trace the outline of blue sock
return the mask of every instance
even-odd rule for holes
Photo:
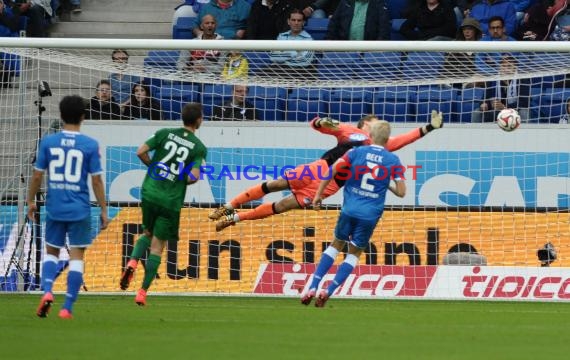
[[[340,266],[333,280],[329,286],[327,290],[329,296],[333,294],[336,289],[345,281],[352,272],[358,261],[358,258],[354,255],[348,254],[346,258]]]
[[[44,258],[44,261],[42,265],[42,273],[41,286],[45,293],[52,292],[53,283],[57,273],[58,259],[56,256],[47,254]]]
[[[68,311],[72,312],[72,307],[74,303],[77,299],[79,291],[83,282],[83,261],[79,260],[70,260],[69,271],[67,279],[67,291],[65,300],[63,308],[68,310]]]
[[[338,250],[330,246],[323,252],[323,253],[316,270],[313,276],[312,282],[309,289],[318,289],[319,284],[323,277],[328,271],[334,263],[335,259],[338,254]]]

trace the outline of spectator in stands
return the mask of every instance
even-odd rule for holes
[[[390,40],[390,34],[391,28],[388,10],[384,0],[341,0],[335,12],[330,19],[325,39],[330,40]]]
[[[6,6],[4,2],[0,0],[0,37],[18,37],[20,28],[20,7],[16,7],[12,8]]]
[[[492,18],[500,17],[503,19],[504,27],[504,31],[507,35],[511,35],[515,33],[517,25],[516,16],[516,11],[513,3],[508,0],[482,0],[475,4],[474,4],[470,12],[470,16],[478,20],[481,25],[484,34],[490,33],[489,30],[490,23]]]
[[[464,18],[470,17],[470,12],[472,8],[479,0],[457,0],[454,5],[459,9]]]
[[[275,51],[271,53],[270,59],[274,64],[269,68],[274,72],[284,76],[290,75],[294,77],[305,76],[312,76],[314,72],[313,62],[314,58],[314,51],[299,51],[293,50],[291,51]],[[310,34],[303,30],[305,19],[304,13],[299,9],[293,9],[290,12],[287,22],[289,26],[290,30],[279,34],[276,40],[290,40],[309,41],[313,40]]]
[[[421,5],[411,12],[402,25],[399,32],[408,40],[452,40],[456,33],[456,17],[453,8],[446,4],[441,3],[440,0],[424,0]]]
[[[523,20],[521,25],[518,29],[515,36],[517,40],[534,41],[541,41],[546,39],[551,18],[548,14],[547,10],[552,0],[539,0],[538,2],[531,6],[526,14],[524,14]]]
[[[566,41],[570,40],[570,7],[568,7],[566,1],[563,7],[558,10],[553,16],[553,22],[554,26],[549,39],[556,41]]]
[[[148,85],[142,83],[138,83],[133,86],[130,98],[124,107],[123,118],[130,119],[162,120],[160,103],[152,98]]]
[[[214,106],[212,120],[238,121],[251,120],[255,120],[259,119],[257,112],[251,104],[246,101],[247,87],[243,85],[234,85],[233,89],[232,100],[228,101],[222,106]]]
[[[460,73],[466,75],[472,75],[476,72],[475,61],[475,52],[453,52],[447,54],[444,65],[444,70],[450,72],[450,74],[456,75]],[[482,31],[479,22],[475,19],[467,16],[463,21],[457,33],[456,38],[457,41],[479,41],[482,36]],[[474,85],[472,84],[462,84],[461,87],[471,87]]]
[[[127,51],[123,49],[115,49],[112,53],[112,60],[119,72],[110,74],[109,79],[111,85],[112,97],[123,106],[129,99],[133,85],[140,82],[142,80],[137,76],[129,75],[122,72],[125,69],[129,59],[129,55]]]
[[[102,120],[114,120],[121,119],[121,113],[119,104],[115,102],[111,95],[111,86],[109,81],[104,79],[99,81],[96,88],[96,95],[90,99],[89,105],[86,111],[85,119]]]
[[[565,104],[565,114],[563,114],[559,120],[559,123],[562,124],[568,124],[570,119],[570,98],[567,98]]]
[[[212,15],[217,21],[217,29],[219,34],[225,39],[240,39],[244,38],[247,26],[247,21],[250,11],[250,4],[245,0],[211,0],[210,2],[202,6],[196,19],[193,25],[193,32],[196,37],[199,37],[203,31],[198,22],[207,14]]]
[[[333,15],[339,3],[339,0],[298,0],[299,4],[296,4],[296,7],[301,8],[306,18],[326,18]]]
[[[485,84],[485,100],[480,104],[479,108],[473,112],[471,120],[473,123],[488,122],[494,122],[498,113],[505,108],[512,108],[516,109],[521,117],[522,121],[529,122],[530,110],[529,112],[530,96],[530,90],[531,86],[530,79],[516,79],[517,65],[517,61],[512,55],[504,55],[500,61],[499,72],[499,76],[512,76],[511,80],[504,80],[490,81]]]
[[[214,73],[218,74],[221,72],[223,64],[220,60],[225,58],[225,54],[218,50],[213,49],[211,50],[203,50],[181,51],[179,60],[178,61],[178,68],[184,70],[203,73]],[[201,31],[195,40],[221,40],[225,38],[216,32],[217,26],[216,18],[212,15],[208,14],[202,17],[200,27]]]
[[[525,14],[530,7],[535,1],[533,0],[508,0],[514,5],[516,14],[517,25],[521,23]]]
[[[30,37],[47,37],[47,29],[46,24],[49,19],[51,19],[54,14],[51,5],[50,0],[30,0],[22,2],[11,0],[4,0],[5,4],[12,9],[18,8],[20,14],[28,17],[27,36]]]
[[[288,0],[255,0],[252,4],[250,13],[247,22],[247,27],[246,36],[248,39],[261,40],[274,40],[282,32],[287,30],[287,17],[291,9],[291,6]]]
[[[222,79],[226,80],[239,79],[247,79],[249,68],[249,61],[241,52],[237,51],[230,51],[227,56],[222,73]]]
[[[490,17],[489,24],[489,35],[483,35],[480,41],[514,41],[516,40],[505,33],[505,26],[504,20],[498,16]],[[502,55],[499,53],[478,53],[476,56],[476,66],[480,72],[486,73],[495,72],[498,67]]]

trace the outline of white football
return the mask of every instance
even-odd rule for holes
[[[507,132],[511,132],[519,127],[521,122],[521,117],[515,109],[508,108],[500,111],[497,117],[496,121],[498,126],[503,130]]]

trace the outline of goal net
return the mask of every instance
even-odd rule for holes
[[[327,199],[325,211],[296,210],[254,221],[243,221],[218,232],[208,214],[252,185],[277,178],[290,168],[312,162],[338,143],[335,138],[310,128],[313,117],[330,117],[352,125],[369,113],[392,122],[394,136],[406,133],[429,123],[431,110],[444,112],[445,128],[431,132],[396,152],[405,166],[408,192],[402,200],[388,194],[386,209],[356,270],[338,290],[338,296],[374,297],[451,298],[566,299],[570,297],[570,229],[568,213],[570,186],[568,127],[570,52],[566,44],[431,42],[380,42],[170,41],[75,39],[0,39],[5,82],[0,90],[0,197],[0,291],[38,290],[46,213],[42,205],[37,225],[25,221],[25,198],[38,139],[59,130],[58,104],[63,95],[78,94],[85,98],[89,109],[82,131],[100,141],[111,220],[108,230],[91,229],[94,242],[86,254],[85,284],[88,291],[119,292],[119,277],[141,232],[140,187],[147,170],[134,153],[140,144],[160,128],[181,126],[180,115],[184,103],[202,102],[205,120],[197,135],[209,147],[205,175],[197,184],[189,186],[181,216],[180,241],[169,243],[151,291],[173,293],[301,295],[325,248],[331,242],[342,199],[342,191]],[[503,132],[493,121],[501,107],[517,108],[523,121],[514,132]],[[263,202],[276,202],[292,193],[285,191],[270,194],[237,210],[246,212]],[[144,266],[139,266],[129,291],[141,286]],[[335,265],[321,283],[324,287],[334,276]],[[92,206],[93,225],[98,223],[99,208]],[[64,250],[59,266],[65,276],[66,255]],[[55,290],[64,290],[65,281],[57,280]],[[49,84],[49,93],[37,85],[42,82]]]

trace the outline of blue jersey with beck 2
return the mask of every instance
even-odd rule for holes
[[[59,133],[47,136],[41,140],[35,165],[36,170],[48,172],[46,207],[47,216],[52,220],[65,221],[75,221],[84,219],[90,215],[90,208],[88,182],[88,176],[100,174],[102,170],[98,144],[96,140],[80,133],[65,130]]]
[[[382,216],[384,209],[386,194],[391,180],[394,175],[397,181],[402,177],[396,175],[399,169],[403,174],[403,168],[399,159],[396,155],[377,145],[370,145],[352,149],[342,158],[350,164],[350,176],[347,180],[344,187],[342,213],[357,218],[365,220],[377,220]],[[365,174],[358,169],[365,169],[364,167],[368,168]]]

